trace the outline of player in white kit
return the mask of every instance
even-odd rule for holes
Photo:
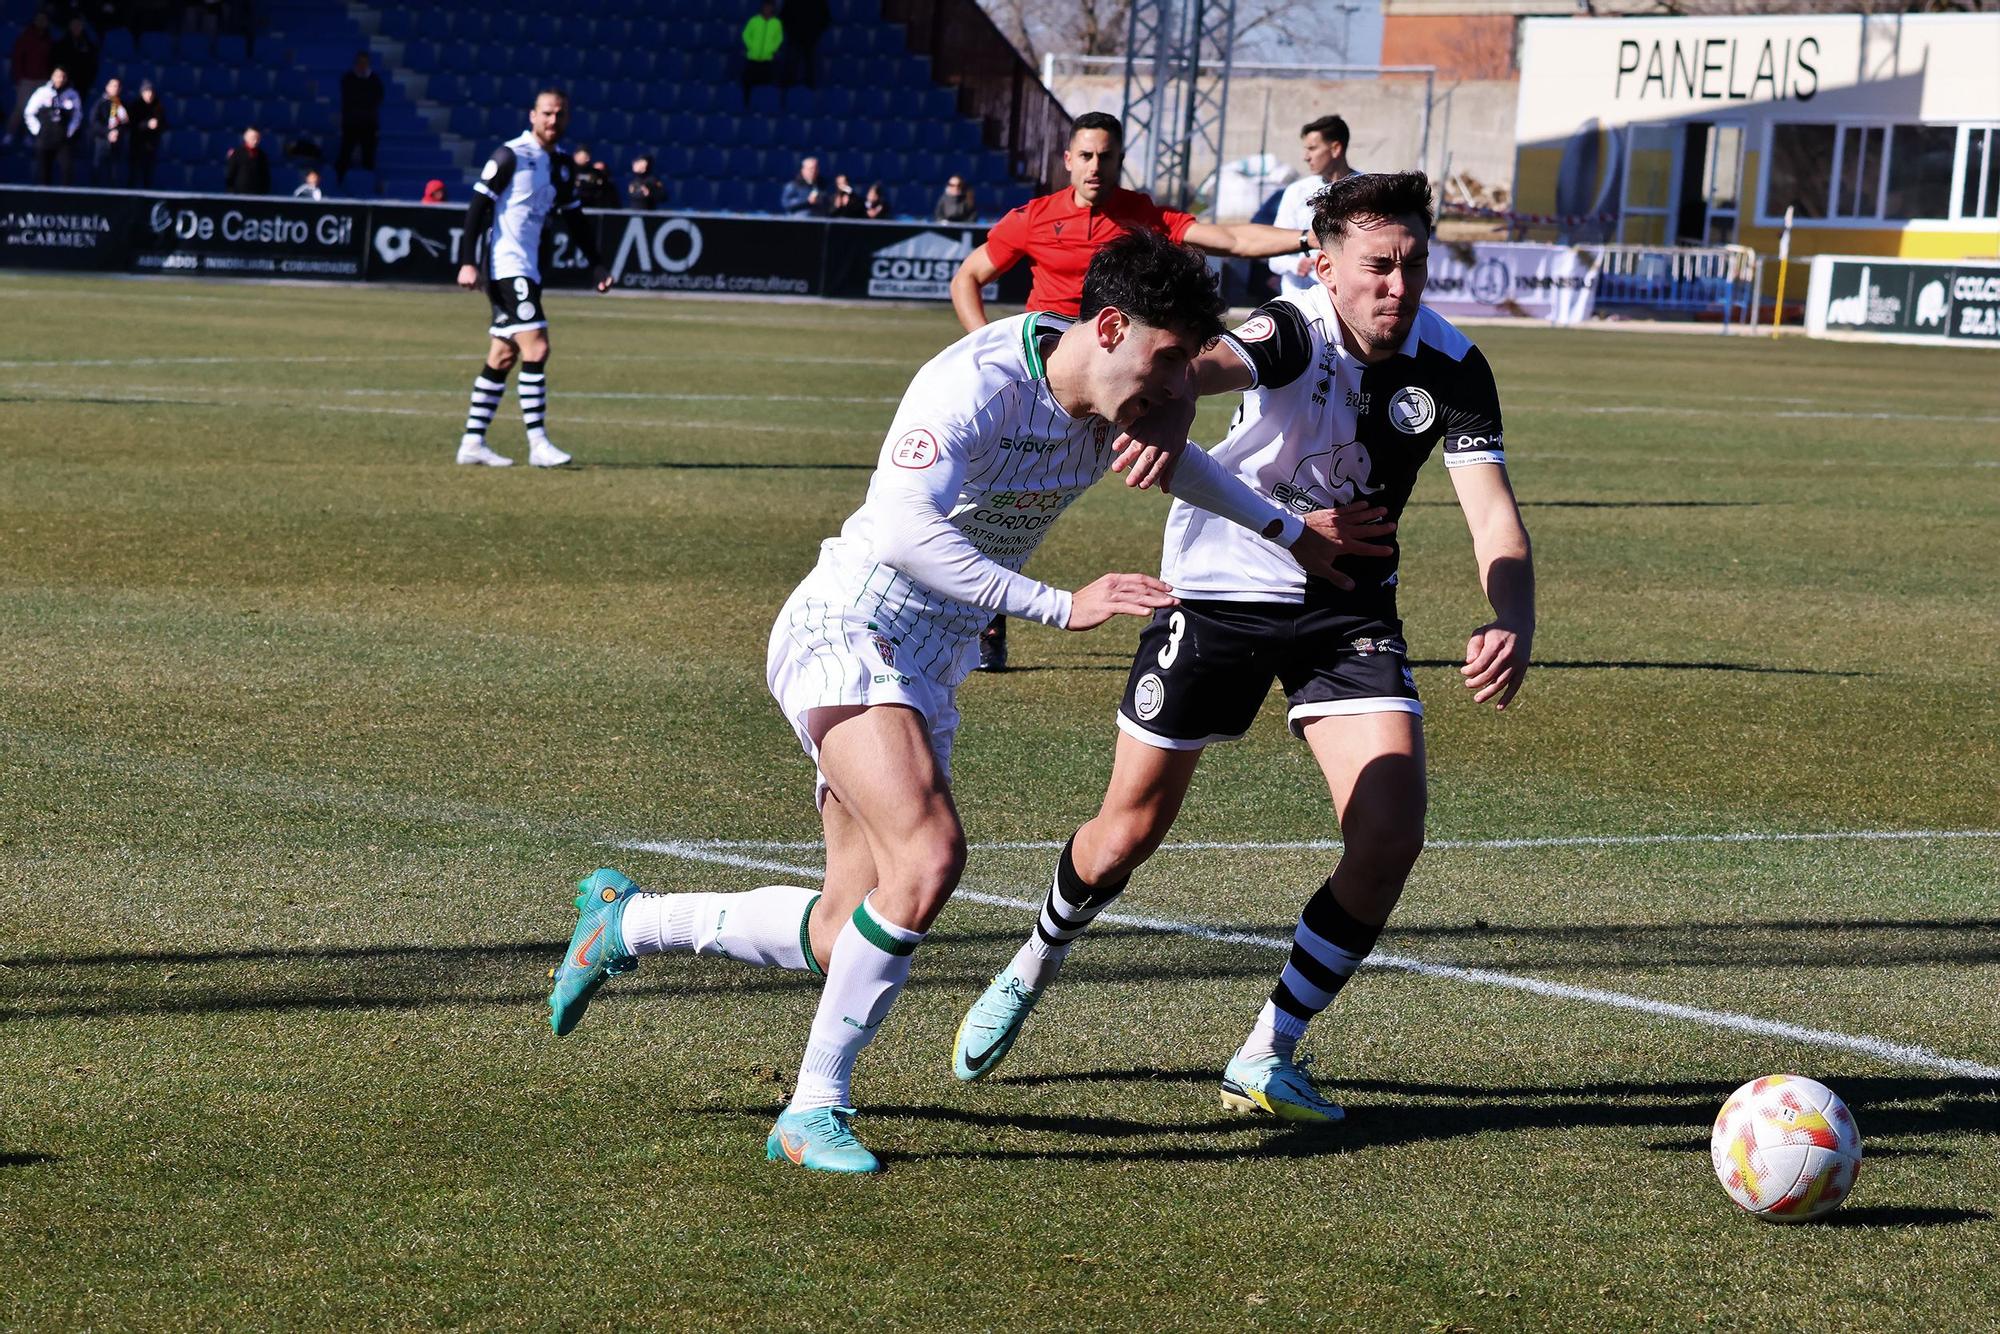
[[[1317,1091],[1293,1058],[1309,1020],[1327,1007],[1374,945],[1423,846],[1426,797],[1420,705],[1396,608],[1398,551],[1391,533],[1423,462],[1440,443],[1495,618],[1470,635],[1461,672],[1475,699],[1504,709],[1526,673],[1535,619],[1530,545],[1504,467],[1500,411],[1492,374],[1479,350],[1445,319],[1421,307],[1431,222],[1429,183],[1420,173],[1347,177],[1318,196],[1313,229],[1322,246],[1313,288],[1273,300],[1196,361],[1199,393],[1247,391],[1231,429],[1212,457],[1260,493],[1294,509],[1365,502],[1352,535],[1387,539],[1339,560],[1354,584],[1342,589],[1178,501],[1169,514],[1162,573],[1183,600],[1155,615],[1139,646],[1120,710],[1113,773],[1100,810],[1062,849],[1040,919],[1026,943],[969,1010],[954,1039],[954,1073],[978,1080],[999,1066],[1076,941],[1168,834],[1205,747],[1244,735],[1276,678],[1287,694],[1289,729],[1308,744],[1328,784],[1344,841],[1337,867],[1303,907],[1289,960],[1243,1045],[1225,1067],[1220,1090],[1225,1107],[1295,1121],[1336,1122],[1344,1111]],[[1178,442],[1193,416],[1176,403],[1133,432]],[[1156,462],[1139,459],[1131,478],[1150,481]],[[1201,454],[1181,453],[1176,470]]]
[[[1077,321],[1031,313],[971,332],[918,371],[891,425],[864,504],[822,548],[819,561],[781,610],[770,640],[766,678],[805,750],[814,758],[827,850],[824,889],[772,885],[744,894],[645,894],[616,870],[600,869],[580,884],[580,917],[563,963],[552,971],[551,1024],[559,1035],[573,1029],[598,985],[651,952],[694,952],[825,974],[795,1094],[766,1141],[767,1157],[837,1172],[874,1172],[881,1164],[852,1134],[851,1070],[909,974],[911,955],[956,886],[967,854],[948,779],[957,687],[972,667],[978,631],[995,611],[1077,631],[1175,604],[1169,585],[1145,575],[1110,573],[1072,594],[1019,573],[1058,515],[1113,465],[1116,431],[1192,388],[1188,365],[1221,330],[1222,304],[1201,255],[1150,233],[1135,233],[1107,246],[1092,260]],[[1337,581],[1345,519],[1329,512],[1301,516],[1270,504],[1207,459],[1189,455],[1174,480],[1176,495],[1246,526]]]

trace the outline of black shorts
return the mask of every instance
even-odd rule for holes
[[[492,309],[492,320],[489,332],[493,337],[507,338],[519,332],[547,328],[547,318],[542,306],[540,283],[525,276],[489,279],[488,291]]]
[[[1399,620],[1342,614],[1297,604],[1192,601],[1156,612],[1142,635],[1119,711],[1119,728],[1148,744],[1165,749],[1192,750],[1246,734],[1275,678],[1282,684],[1289,703],[1288,724],[1301,737],[1306,723],[1319,716],[1388,712],[1422,713]]]

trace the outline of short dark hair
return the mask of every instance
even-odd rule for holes
[[[1344,149],[1350,141],[1350,133],[1349,126],[1341,116],[1335,114],[1321,117],[1303,125],[1300,131],[1301,138],[1308,134],[1317,133],[1327,143],[1339,143]]]
[[[1318,192],[1313,198],[1313,233],[1324,245],[1343,237],[1350,222],[1360,219],[1389,220],[1413,215],[1419,217],[1427,237],[1433,230],[1433,196],[1427,176],[1420,172],[1363,173],[1343,178]]]
[[[1109,133],[1115,142],[1122,146],[1123,132],[1122,124],[1117,117],[1103,112],[1088,112],[1076,118],[1073,124],[1069,142],[1073,142],[1077,134],[1089,130],[1101,130]]]
[[[1091,259],[1083,284],[1078,317],[1089,321],[1106,308],[1116,308],[1140,323],[1192,336],[1203,345],[1223,333],[1222,319],[1226,306],[1203,254],[1156,233],[1137,229],[1102,245]]]
[[[531,107],[544,96],[553,96],[561,100],[567,108],[570,99],[568,95],[563,89],[552,86],[546,86],[538,89],[531,101]]]

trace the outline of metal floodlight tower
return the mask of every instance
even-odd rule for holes
[[[1232,63],[1235,0],[1132,0],[1125,60],[1122,115],[1127,149],[1126,176],[1138,188],[1149,191],[1164,206],[1184,208],[1190,205],[1210,169],[1219,176]],[[1207,211],[1213,218],[1217,191],[1212,191]]]

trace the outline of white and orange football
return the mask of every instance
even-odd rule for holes
[[[1822,1217],[1840,1206],[1853,1187],[1862,1157],[1861,1137],[1852,1115],[1842,1100],[1825,1085],[1803,1076],[1769,1075],[1744,1084],[1728,1098],[1715,1121],[1711,1139],[1711,1156],[1716,1175],[1732,1200],[1748,1213],[1772,1222],[1800,1222]]]

